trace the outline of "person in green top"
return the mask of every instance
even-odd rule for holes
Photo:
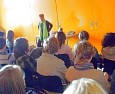
[[[45,20],[44,15],[45,14],[39,14],[40,20],[41,20],[38,25],[39,33],[39,39],[37,45],[38,47],[42,47],[42,46],[44,39],[48,38],[50,34],[49,34],[51,29],[52,29],[53,26],[52,23],[48,22],[50,21]]]

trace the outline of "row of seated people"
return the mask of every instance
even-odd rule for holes
[[[31,88],[27,88],[25,85],[25,83],[24,76],[20,67],[16,65],[7,65],[3,67],[0,70],[0,94],[48,94],[45,92],[46,91],[40,88],[33,89]],[[79,78],[81,79],[74,80],[63,93],[64,94],[107,94],[104,89],[103,89],[99,83],[92,79],[88,78]],[[61,93],[49,93],[52,94],[63,94]],[[57,89],[61,87],[57,86]],[[111,93],[109,94],[113,94],[115,93]],[[49,86],[51,85],[50,83]],[[58,83],[57,85],[59,85]]]
[[[50,86],[53,86],[55,82],[50,82],[55,80],[50,80],[47,78],[48,79],[47,82],[42,80],[36,79],[38,78],[42,78],[50,76],[56,76],[56,80],[58,76],[64,84],[65,86],[66,82],[66,79],[68,82],[72,82],[74,80],[84,77],[93,79],[100,83],[106,92],[109,92],[107,80],[106,78],[107,74],[104,76],[102,71],[94,69],[93,70],[93,66],[90,62],[92,58],[95,54],[95,51],[93,45],[87,41],[83,41],[77,44],[74,66],[69,67],[64,65],[67,63],[63,61],[54,56],[54,54],[57,55],[59,47],[60,47],[59,42],[56,38],[52,37],[44,41],[42,54],[38,59],[36,64],[36,62],[28,53],[28,40],[24,38],[17,38],[14,42],[14,55],[15,59],[13,63],[21,67],[21,69],[25,72],[23,72],[25,75],[25,82],[27,87],[35,87],[39,86],[46,89],[46,90],[54,92],[51,87]],[[64,91],[61,89],[59,89],[59,92],[57,89],[61,87],[60,85],[56,90],[55,92],[61,93]],[[45,84],[49,82],[49,85],[47,87],[46,85],[48,84]],[[42,82],[42,83],[39,83],[39,81]],[[43,84],[44,81],[45,85],[45,86]],[[50,84],[53,83],[53,85]],[[30,54],[31,56],[31,53]]]

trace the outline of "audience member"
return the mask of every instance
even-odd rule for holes
[[[79,79],[83,77],[90,78],[95,80],[100,83],[107,92],[108,92],[108,88],[107,77],[105,77],[108,76],[109,75],[104,76],[103,72],[100,70],[95,69],[93,68],[93,64],[91,63],[90,62],[95,53],[94,48],[91,43],[90,43],[86,41],[82,42],[81,42],[77,44],[76,49],[76,51],[75,55],[76,53],[75,59],[74,66],[69,67],[66,72],[66,77],[69,82],[72,82],[74,80]]]
[[[83,78],[76,80],[72,81],[72,82],[68,88],[67,88],[63,94],[107,94],[104,89],[103,89],[99,83],[92,79],[84,78]]]
[[[73,61],[73,55],[72,50],[66,43],[65,45],[66,35],[64,33],[62,28],[58,30],[61,30],[57,32],[55,36],[58,40],[59,42],[59,48],[57,52],[55,53],[58,54],[68,54],[70,58],[71,61]]]
[[[15,58],[14,57],[13,55],[8,53],[6,50],[6,42],[5,38],[1,37],[0,38],[0,67],[2,67],[2,66],[7,64],[11,64]]]
[[[97,50],[94,46],[95,52],[97,54],[94,55],[91,61],[91,63],[93,63],[95,69],[97,69],[97,63],[101,63],[102,61],[100,55],[99,55]],[[80,32],[78,36],[78,37],[80,41],[78,42],[88,41],[89,39],[89,33],[88,32],[83,30],[83,31]],[[77,44],[77,42],[74,46],[74,53],[77,53],[76,52],[76,50],[77,46],[76,48]],[[75,57],[76,54],[74,54]]]
[[[0,31],[0,37],[4,37],[4,34],[6,34],[2,31]]]
[[[15,65],[7,65],[3,67],[0,69],[0,94],[26,94],[25,89],[25,87],[22,73],[19,67]]]
[[[104,65],[104,72],[106,72],[110,75],[108,76],[111,76],[113,72],[114,69],[115,71],[115,33],[107,33],[104,37],[103,41],[102,42],[102,53]]]
[[[6,34],[6,44],[8,48],[9,53],[13,53],[13,46],[14,36],[14,32],[12,30],[8,30]]]
[[[39,58],[37,62],[37,72],[41,74],[41,75],[48,76],[58,76],[62,79],[64,80],[65,76],[66,66],[65,68],[64,62],[60,59],[59,59],[53,55],[58,51],[59,45],[58,41],[55,37],[52,37],[48,38],[48,39],[44,41],[43,48],[43,52],[41,56]]]
[[[33,59],[35,58],[33,58],[26,53],[28,53],[29,43],[28,45],[28,40],[25,38],[20,37],[20,38],[15,39],[14,42],[14,55],[16,59],[14,62],[14,64],[19,65],[20,66],[23,71],[24,69],[25,74],[25,78],[26,86],[30,87],[33,86],[31,75],[33,72],[34,71],[36,71],[36,68],[37,64],[35,60]]]

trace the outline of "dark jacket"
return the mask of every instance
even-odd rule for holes
[[[53,26],[51,22],[50,24],[50,22],[46,20],[46,24],[48,32],[50,32],[50,30],[51,30]],[[38,28],[39,30],[39,26],[38,24]]]
[[[110,91],[111,93],[109,94],[115,94],[115,69],[112,75],[111,84]]]

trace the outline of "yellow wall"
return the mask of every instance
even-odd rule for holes
[[[90,36],[90,40],[99,51],[101,51],[101,42],[103,37],[105,33],[110,32],[115,32],[115,23],[114,25],[115,19],[114,20],[115,14],[115,10],[114,12],[115,6],[115,0],[110,0],[112,1],[106,0],[58,0],[55,2],[56,0],[0,0],[0,29],[3,28],[7,31],[7,30],[11,29],[14,30],[15,34],[15,37],[23,36],[27,38],[28,39],[30,44],[35,44],[35,37],[38,33],[38,29],[37,27],[39,19],[38,17],[39,13],[44,13],[46,19],[53,23],[53,29],[51,29],[55,31],[58,29],[58,25],[64,28],[64,32],[74,31],[78,34],[81,30],[86,30],[89,32]],[[69,39],[69,45],[72,47],[78,40],[77,36]],[[58,21],[57,20],[56,7],[56,3],[57,3]]]

